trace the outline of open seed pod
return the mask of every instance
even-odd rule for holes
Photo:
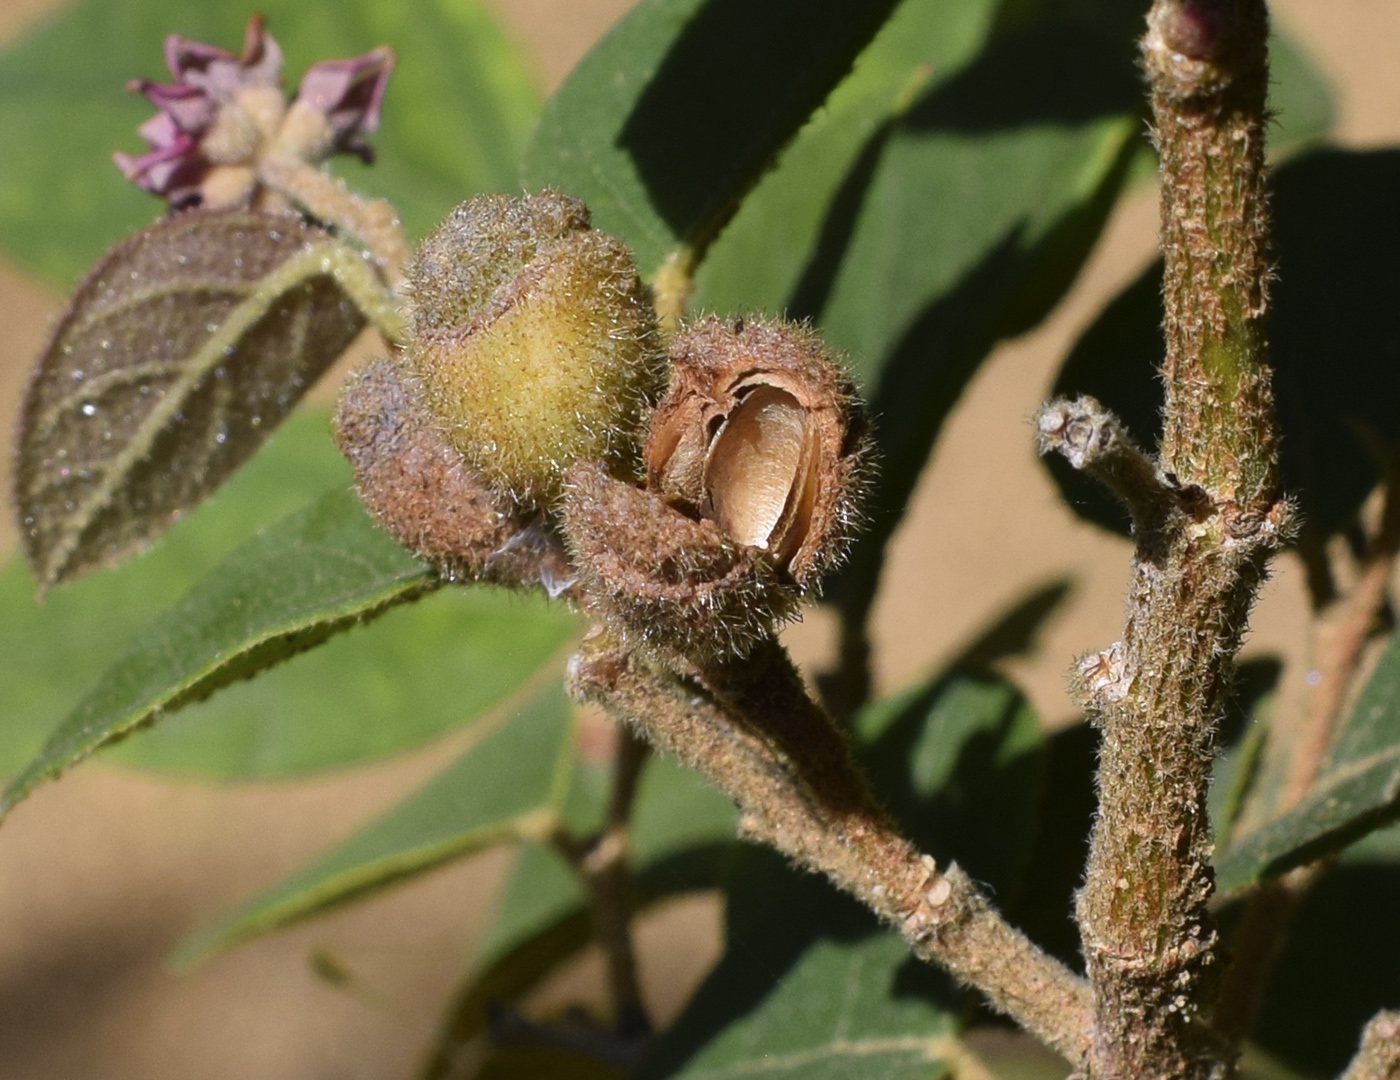
[[[567,588],[573,577],[558,537],[546,528],[539,514],[527,512],[496,494],[436,427],[423,404],[417,378],[390,359],[380,359],[350,377],[343,388],[335,421],[335,439],[352,466],[359,496],[371,513],[405,548],[428,561],[449,577],[489,580],[500,584],[542,586],[553,596]]]
[[[727,539],[713,521],[691,519],[652,493],[613,478],[598,464],[579,463],[566,476],[562,521],[564,534],[580,578],[581,591],[624,639],[657,652],[699,662],[745,654],[795,612],[801,593],[758,549]]]
[[[460,205],[423,244],[408,271],[412,313],[407,358],[447,436],[494,488],[526,507],[550,509],[558,498],[562,474],[577,460],[604,460],[621,474],[635,469],[644,415],[659,388],[661,366],[654,310],[624,244],[590,227],[588,209],[577,200],[549,190],[530,197],[480,196]]]
[[[678,334],[671,346],[672,377],[668,392],[654,415],[644,452],[648,488],[685,513],[713,522],[727,539],[767,553],[769,562],[802,589],[810,586],[843,557],[856,526],[868,452],[863,410],[852,384],[811,329],[778,321],[741,320],[729,322],[710,317]]]

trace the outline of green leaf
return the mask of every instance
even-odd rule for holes
[[[489,846],[549,830],[563,799],[571,757],[570,706],[556,682],[501,727],[485,735],[432,780],[312,864],[183,943],[177,951],[177,963],[190,964],[219,951]]]
[[[645,1080],[753,1075],[805,1078],[928,1077],[951,1047],[962,1021],[959,993],[941,973],[911,958],[906,945],[856,902],[836,892],[826,881],[788,867],[773,853],[747,848],[730,864],[727,951],[672,1030],[663,1035],[640,1071]],[[1011,685],[970,667],[1016,635],[1012,627],[1034,623],[1040,597],[1018,607],[967,651],[967,667],[952,669],[921,687],[861,711],[852,723],[860,758],[882,800],[915,840],[942,861],[953,857],[1005,899],[1022,886],[1037,821],[1044,756],[1037,722],[1025,700]]]
[[[591,916],[575,874],[552,848],[526,844],[497,903],[493,922],[444,1021],[422,1080],[442,1080],[451,1074],[464,1047],[488,1028],[490,1004],[516,1001],[592,940]],[[691,771],[670,760],[655,757],[648,761],[641,777],[632,818],[632,852],[634,869],[634,903],[639,911],[677,894],[718,886],[734,843],[736,812],[732,804]],[[573,805],[581,820],[600,814],[604,799],[595,792],[587,806]]]
[[[701,254],[777,154],[850,69],[855,58],[895,7],[891,0],[852,4],[836,0],[644,0],[590,53],[548,103],[523,164],[526,187],[552,185],[585,200],[593,210],[595,224],[630,243],[645,273],[652,274],[669,254],[685,247]]]
[[[830,249],[838,238],[827,234],[852,226],[848,219],[861,198],[891,123],[924,87],[937,84],[968,63],[985,43],[999,0],[963,0],[953,3],[930,0],[904,0],[859,59],[851,76],[841,83],[785,150],[776,168],[765,175],[746,199],[696,274],[693,308],[728,313],[794,308],[807,315],[815,305],[799,289],[821,241]]]
[[[993,675],[957,668],[926,684],[863,710],[853,722],[861,757],[874,789],[914,842],[942,863],[954,859],[978,880],[989,883],[1004,904],[1011,901],[1022,886],[1036,831],[1033,825],[1042,796],[1046,761],[1037,716],[1022,694],[1008,682]]]
[[[351,492],[334,492],[249,542],[227,559],[176,606],[139,633],[130,648],[49,739],[37,758],[6,787],[0,811],[4,814],[39,783],[52,778],[95,751],[158,717],[318,644],[337,633],[438,586],[429,568],[405,553],[368,518]]]
[[[368,626],[172,715],[104,753],[126,765],[229,778],[271,778],[347,764],[412,746],[475,717],[516,690],[577,631],[572,615],[540,597],[477,588],[441,590],[422,602],[396,609]],[[112,570],[52,591],[41,608],[33,602],[33,581],[23,563],[13,562],[0,573],[0,775],[11,776],[37,753],[49,732],[148,623],[165,613],[241,542],[331,488],[349,486],[349,470],[327,436],[325,414],[317,412],[293,417],[229,484],[170,531],[150,551]]]
[[[1276,156],[1324,138],[1335,124],[1336,112],[1330,80],[1318,69],[1301,44],[1275,23],[1269,42],[1270,85],[1269,104],[1275,117],[1268,133],[1270,155]]]
[[[1279,267],[1268,324],[1280,421],[1285,485],[1300,502],[1306,526],[1325,536],[1345,526],[1380,477],[1367,441],[1371,433],[1390,443],[1400,442],[1400,412],[1392,406],[1400,397],[1400,310],[1390,300],[1400,292],[1400,267],[1392,255],[1400,244],[1400,221],[1393,212],[1394,192],[1400,184],[1400,151],[1323,150],[1294,157],[1278,167],[1274,180],[1275,245]],[[1055,394],[1091,393],[1117,412],[1140,443],[1149,447],[1157,441],[1161,397],[1154,367],[1161,353],[1160,265],[1152,267],[1114,299],[1075,345],[1056,380]],[[1083,518],[1126,532],[1126,516],[1088,480],[1046,459],[1067,501]]]
[[[638,1074],[644,1080],[674,1077],[699,1080],[752,1076],[814,1080],[925,1080],[940,1073],[937,1068],[959,1028],[956,991],[936,970],[912,960],[900,938],[877,927],[873,916],[821,880],[792,870],[773,852],[745,848],[732,869],[725,957],[702,985],[676,1024],[658,1039]]]
[[[552,657],[560,654],[579,629],[573,614],[537,595],[524,595],[488,586],[441,589],[418,602],[396,608],[354,633],[341,635],[254,680],[228,686],[211,699],[162,718],[160,723],[111,749],[106,756],[127,766],[227,779],[273,778],[295,775],[389,755],[475,720],[531,682]]]
[[[15,559],[0,574],[0,684],[6,688],[0,704],[0,776],[9,776],[36,753],[46,735],[104,669],[116,661],[138,631],[174,603],[235,548],[265,526],[289,514],[334,486],[348,487],[351,471],[329,440],[325,413],[309,412],[292,417],[227,485],[176,525],[149,550],[112,570],[51,591],[42,606],[35,605],[33,579],[23,562]]]
[[[779,310],[817,321],[830,343],[849,354],[851,366],[872,405],[882,465],[869,532],[828,594],[852,616],[862,618],[875,590],[884,549],[944,419],[996,341],[1036,323],[1067,289],[1102,228],[1139,146],[1140,87],[1131,63],[1086,27],[1038,16],[986,40],[995,13],[989,5],[909,0],[862,59],[857,75],[833,97],[830,109],[805,129],[781,164],[755,191],[697,276],[697,304],[722,311]]]
[[[1222,892],[1232,891],[1342,848],[1359,837],[1400,816],[1400,636],[1395,637],[1335,738],[1310,791],[1295,808],[1256,828],[1226,849],[1217,862],[1217,883]]]
[[[109,161],[113,150],[140,148],[136,128],[152,113],[149,104],[122,91],[129,78],[144,76],[167,82],[160,52],[169,32],[237,50],[249,8],[184,0],[81,0],[0,51],[0,201],[0,244],[25,267],[58,283],[71,283],[106,248],[159,215],[162,205],[124,180]],[[258,5],[287,56],[288,84],[294,87],[303,70],[319,60],[356,55],[382,44],[393,45],[400,59],[385,100],[381,130],[372,137],[380,159],[370,170],[350,163],[340,169],[358,189],[393,200],[411,233],[422,236],[457,202],[481,191],[515,191],[517,163],[538,110],[538,96],[516,51],[476,0],[409,0],[395,4],[353,0],[335,4],[287,0],[266,0]]]
[[[322,231],[288,215],[194,210],[160,221],[112,250],[90,271],[57,324],[29,382],[21,414],[15,470],[15,496],[25,551],[43,588],[118,562],[165,529],[237,470],[287,415],[310,385],[346,350],[366,320],[330,269],[338,265],[356,277],[368,296],[386,292],[360,257]]]

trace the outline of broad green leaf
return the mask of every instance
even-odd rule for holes
[[[526,844],[497,903],[493,922],[449,1010],[423,1076],[424,1080],[444,1080],[465,1046],[487,1029],[490,1003],[516,1001],[591,941],[592,929],[586,900],[573,872],[551,848]],[[736,813],[729,800],[704,784],[694,773],[669,760],[654,758],[645,765],[634,808],[632,841],[635,872],[635,901],[639,910],[676,894],[717,886],[733,843]],[[582,808],[584,818],[602,807]]]
[[[162,64],[161,44],[169,32],[236,50],[250,7],[181,0],[80,0],[0,52],[0,168],[0,244],[23,266],[59,283],[72,283],[103,250],[160,214],[161,204],[125,181],[109,161],[113,150],[141,147],[135,128],[153,112],[149,104],[122,91],[128,79],[140,76],[169,81]],[[516,166],[538,108],[538,98],[518,54],[477,0],[409,0],[394,4],[349,0],[335,4],[299,0],[266,0],[258,5],[286,54],[289,86],[294,87],[303,70],[319,60],[357,55],[384,43],[394,47],[400,60],[385,100],[381,130],[371,138],[380,158],[369,170],[353,163],[341,169],[358,189],[392,199],[412,234],[423,235],[457,202],[479,192],[516,190]]]
[[[552,683],[518,714],[474,744],[432,780],[312,864],[181,944],[176,961],[191,964],[206,956],[490,846],[527,835],[540,835],[551,827],[564,797],[572,749],[569,703],[558,683]]]
[[[226,688],[210,699],[187,707],[105,752],[125,764],[228,778],[280,777],[359,761],[412,746],[471,719],[517,690],[576,630],[570,613],[539,598],[485,588],[452,589],[405,607],[254,679]],[[323,412],[294,416],[229,484],[170,531],[152,549],[115,569],[51,591],[42,607],[34,605],[32,577],[18,560],[0,572],[0,775],[10,777],[36,754],[50,730],[73,709],[102,672],[115,663],[139,631],[175,604],[241,542],[330,489],[349,486],[349,468],[331,444]]]
[[[571,613],[537,595],[524,595],[488,586],[442,589],[416,603],[395,608],[372,622],[251,680],[229,686],[210,699],[161,718],[160,723],[111,748],[106,758],[134,767],[228,779],[273,778],[299,774],[382,757],[419,744],[480,717],[531,682],[552,657],[560,655],[579,628]]]
[[[780,165],[756,190],[697,276],[697,304],[725,311],[765,308],[815,320],[831,343],[844,351],[875,412],[881,467],[870,532],[829,593],[853,618],[861,618],[875,590],[884,542],[893,531],[944,418],[995,341],[1033,325],[1066,290],[1100,231],[1138,150],[1140,89],[1133,67],[1092,31],[1063,21],[1035,18],[986,39],[994,12],[986,5],[909,0],[862,60],[856,76],[833,97],[831,108],[804,131]]]
[[[1360,836],[1400,816],[1400,636],[1395,637],[1335,738],[1308,795],[1294,808],[1260,826],[1224,850],[1217,863],[1217,879],[1220,890],[1228,892],[1342,848]]]
[[[288,215],[195,210],[161,221],[110,251],[90,272],[54,329],[28,387],[21,414],[15,470],[15,495],[25,552],[43,588],[119,561],[165,529],[237,470],[286,416],[305,391],[349,346],[366,322],[356,302],[360,295],[387,294],[362,259],[321,230]],[[342,266],[364,286],[350,297],[330,271]]]
[[[640,1071],[646,1080],[754,1075],[797,1078],[929,1077],[961,1025],[962,1007],[957,990],[935,970],[910,958],[906,945],[856,902],[836,893],[823,879],[788,868],[775,853],[746,849],[730,867],[727,951],[672,1030],[664,1034]],[[1022,886],[1037,822],[1044,757],[1036,719],[1021,695],[1010,685],[970,666],[996,651],[997,630],[1035,620],[1027,603],[967,650],[967,667],[952,670],[911,691],[865,709],[852,722],[859,756],[881,798],[911,836],[941,861],[954,858],[1006,900]]]
[[[999,5],[998,0],[904,0],[857,62],[854,70],[799,132],[778,163],[749,194],[696,274],[693,308],[724,313],[793,309],[795,314],[810,314],[815,300],[800,287],[804,279],[815,279],[814,257],[819,245],[836,246],[835,232],[849,228],[891,123],[925,86],[937,84],[968,63],[984,44]]]
[[[891,0],[852,4],[836,0],[642,0],[581,63],[547,105],[524,162],[523,175],[527,188],[553,185],[589,203],[596,225],[630,243],[644,274],[654,273],[668,255],[684,247],[701,254],[775,157],[842,78],[896,4]]]
[[[334,492],[248,542],[215,569],[177,605],[141,631],[124,654],[48,740],[38,757],[5,788],[0,814],[7,811],[37,785],[143,725],[270,666],[438,586],[437,579],[425,565],[405,553],[368,518],[351,492]]]
[[[920,687],[865,709],[853,722],[862,760],[875,790],[912,839],[941,863],[954,859],[978,880],[989,883],[1004,903],[1011,901],[1021,887],[1035,834],[1033,824],[1043,791],[1045,758],[1038,722],[1028,702],[1014,686],[995,676],[966,669],[956,669]]]
[[[117,567],[50,592],[42,606],[35,604],[33,578],[23,560],[12,560],[0,574],[0,684],[6,688],[0,703],[0,776],[7,777],[36,753],[46,733],[72,708],[98,675],[119,657],[139,629],[169,607],[230,552],[264,526],[275,522],[335,486],[348,487],[351,472],[330,441],[325,413],[309,412],[293,416],[228,484],[180,522],[148,550]]]
[[[672,1028],[659,1038],[638,1074],[644,1080],[678,1077],[701,1080],[751,1076],[813,1080],[928,1080],[943,1073],[939,1066],[960,1026],[956,992],[938,972],[911,959],[902,940],[877,925],[873,916],[817,878],[793,870],[771,852],[746,848],[731,870],[726,953]]]
[[[1300,502],[1306,526],[1326,536],[1344,526],[1380,477],[1366,438],[1373,432],[1391,444],[1400,439],[1400,362],[1400,310],[1390,300],[1400,292],[1400,267],[1392,256],[1400,242],[1400,221],[1393,212],[1394,192],[1400,184],[1400,151],[1320,150],[1287,160],[1275,173],[1273,203],[1278,269],[1268,326],[1281,428],[1285,485]],[[1090,393],[1118,412],[1142,445],[1156,444],[1161,397],[1154,369],[1161,352],[1160,266],[1153,266],[1115,298],[1075,345],[1056,381],[1055,393]],[[1126,517],[1086,479],[1048,462],[1067,500],[1078,513],[1099,524],[1126,532]]]

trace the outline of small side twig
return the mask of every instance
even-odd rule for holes
[[[588,896],[596,938],[604,955],[616,1038],[627,1044],[642,1045],[652,1030],[642,999],[632,932],[633,899],[630,860],[630,820],[641,770],[649,754],[649,745],[626,726],[621,727],[614,755],[611,789],[602,827],[596,834],[581,841],[561,833],[554,838],[554,845],[576,869]]]
[[[956,864],[940,871],[931,858],[916,851],[872,799],[838,728],[810,699],[785,652],[774,642],[749,657],[682,678],[654,668],[600,627],[589,634],[570,666],[570,687],[578,698],[597,702],[644,733],[658,747],[696,769],[739,803],[743,832],[823,874],[860,899],[902,934],[917,956],[936,963],[984,993],[993,1004],[1074,1063],[1083,1061],[1089,1046],[1090,1001],[1085,983],[1009,925]]]
[[[1076,469],[1094,477],[1116,495],[1130,513],[1137,537],[1156,536],[1167,516],[1177,507],[1179,493],[1158,476],[1155,464],[1137,446],[1116,416],[1090,396],[1082,395],[1075,399],[1057,399],[1042,406],[1035,416],[1038,451],[1043,455],[1053,452],[1061,455]]]
[[[1088,1073],[1097,1080],[1214,1080],[1232,1073],[1234,1053],[1210,1023],[1219,983],[1218,936],[1207,904],[1214,889],[1207,802],[1216,728],[1228,700],[1235,657],[1267,562],[1289,529],[1290,510],[1279,489],[1276,425],[1264,332],[1269,274],[1265,158],[1268,18],[1264,0],[1154,0],[1142,46],[1161,174],[1161,241],[1164,259],[1163,438],[1155,464],[1125,448],[1115,421],[1086,408],[1081,434],[1047,410],[1039,424],[1043,436],[1066,430],[1052,445],[1117,491],[1134,516],[1136,550],[1122,640],[1079,663],[1077,690],[1086,713],[1102,733],[1097,785],[1099,802],[1085,878],[1076,909],[1094,1004],[1094,1031]]]
[[[1363,1031],[1359,1050],[1339,1080],[1400,1080],[1400,1012],[1381,1012],[1371,1019]]]

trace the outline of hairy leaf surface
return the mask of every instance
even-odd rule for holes
[[[323,232],[292,216],[233,211],[191,211],[166,219],[123,243],[101,260],[75,294],[45,348],[30,384],[21,416],[15,487],[25,551],[44,587],[115,562],[166,528],[240,467],[364,326],[364,316],[328,273],[332,261],[347,261],[372,279],[369,267]]]
[[[652,275],[670,253],[686,247],[701,253],[732,215],[742,197],[833,88],[896,5],[890,0],[853,4],[839,0],[644,0],[590,53],[548,103],[523,166],[526,187],[555,186],[589,203],[596,226],[619,236],[632,246],[644,275]]]
[[[182,709],[103,752],[104,758],[135,767],[229,779],[277,778],[349,764],[408,748],[474,719],[513,693],[578,631],[574,615],[543,597],[485,587],[442,589],[420,602],[396,608],[352,634],[338,635],[311,652]],[[0,779],[12,776],[37,754],[48,734],[123,653],[143,627],[161,616],[243,542],[332,489],[350,486],[349,468],[329,439],[323,411],[295,414],[234,478],[140,556],[51,592],[42,606],[34,603],[32,577],[19,559],[0,572],[0,769]]]
[[[335,492],[255,538],[237,551],[178,604],[138,634],[131,647],[48,740],[38,757],[6,787],[0,806],[2,814],[39,784],[144,724],[258,672],[436,586],[438,580],[425,565],[408,555],[369,519],[351,492]]]

